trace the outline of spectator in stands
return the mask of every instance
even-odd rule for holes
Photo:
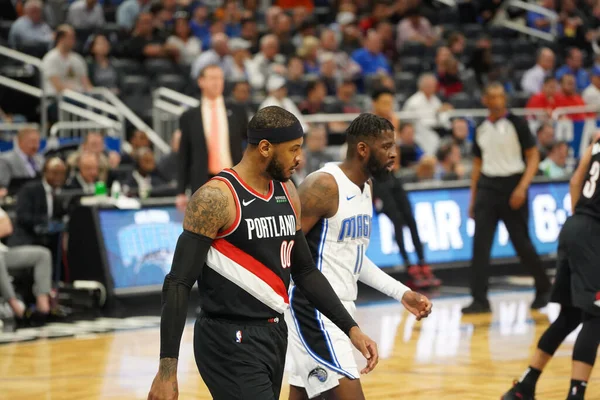
[[[0,294],[8,303],[17,319],[32,318],[37,313],[44,315],[50,314],[50,298],[52,270],[52,256],[49,250],[40,246],[26,246],[8,247],[0,242]],[[33,309],[27,312],[25,305],[18,299],[10,278],[10,271],[25,269],[26,268],[33,268],[33,293],[36,298],[36,302],[35,313]],[[7,213],[0,207],[0,239],[8,238],[13,232],[13,225]]]
[[[423,150],[415,143],[415,130],[413,124],[406,122],[401,123],[398,131],[399,153],[400,165],[403,167],[410,167],[418,163],[421,158],[424,154]]]
[[[177,208],[183,211],[187,203],[186,190],[190,187],[192,194],[209,179],[225,168],[230,168],[241,160],[243,151],[242,144],[246,137],[246,132],[248,121],[247,111],[244,107],[226,102],[223,98],[224,82],[224,72],[218,65],[211,65],[204,68],[199,75],[198,84],[201,90],[201,101],[198,107],[188,109],[181,115],[179,123],[182,135],[179,155]]]
[[[246,40],[238,38],[234,38],[229,41],[229,47],[233,61],[232,65],[231,74],[227,76],[227,81],[248,81],[249,77],[249,73],[248,71],[251,60],[251,55],[249,51],[251,44]]]
[[[132,36],[124,42],[124,52],[130,58],[134,58],[143,61],[147,59],[160,58],[168,58],[175,59],[179,54],[177,47],[171,44],[165,44],[166,38],[153,28],[153,14],[146,12],[142,12],[138,16]]]
[[[568,177],[570,175],[567,169],[567,161],[569,150],[568,142],[560,141],[555,143],[554,142],[548,155],[539,165],[539,169],[545,177],[552,179],[559,179]]]
[[[501,16],[499,12],[502,4],[504,0],[480,0],[479,5],[479,20],[485,24],[491,23]]]
[[[230,54],[228,42],[228,37],[223,33],[218,33],[212,36],[211,45],[211,49],[202,53],[192,64],[191,71],[191,76],[194,80],[198,79],[200,72],[209,65],[218,65],[224,72],[228,76],[232,73],[234,60]]]
[[[44,161],[42,156],[38,152],[40,144],[40,134],[38,130],[33,128],[23,128],[18,133],[14,149],[10,151],[0,154],[0,188],[10,188],[12,180],[19,179],[19,180],[36,178],[41,170]]]
[[[116,16],[116,21],[119,26],[124,30],[129,31],[133,29],[136,23],[136,21],[140,13],[148,11],[150,6],[150,0],[126,0],[118,6]]]
[[[435,95],[438,84],[437,78],[432,74],[427,73],[420,76],[418,83],[419,90],[407,99],[402,110],[409,112],[413,112],[419,115],[419,124],[426,128],[434,128],[440,124],[438,113],[451,109],[450,105],[442,103],[439,98]]]
[[[136,150],[134,154],[134,157],[136,161],[136,169],[132,172],[130,176],[124,183],[124,193],[135,193],[137,197],[144,198],[148,197],[151,193],[161,189],[167,184],[160,175],[157,170],[154,154],[148,147],[143,147]]]
[[[327,96],[335,96],[338,86],[341,80],[341,75],[337,68],[335,57],[332,53],[321,53],[319,60],[320,69],[319,70],[319,75],[321,79],[325,84],[327,89]]]
[[[375,29],[378,24],[379,23],[388,19],[391,15],[392,8],[388,6],[388,2],[384,0],[375,0],[370,13],[362,19],[361,19],[359,23],[359,27],[365,35],[370,29]]]
[[[463,56],[465,51],[466,45],[466,38],[462,33],[458,32],[453,32],[449,37],[447,43],[448,43],[448,47],[453,56],[459,59]]]
[[[307,98],[300,104],[299,108],[302,114],[316,114],[325,112],[325,105],[324,101],[326,96],[326,87],[324,83],[320,80],[315,80],[307,83]]]
[[[541,14],[537,12],[532,11],[528,11],[526,16],[527,20],[527,26],[539,30],[543,32],[550,32],[551,25],[551,21],[545,14]],[[551,11],[556,11],[555,2],[554,0],[543,0],[539,2],[540,6],[545,8]]]
[[[1,107],[0,110],[0,123],[11,124],[15,124],[26,123],[27,121],[26,117],[20,114],[9,114],[5,112]]]
[[[200,55],[202,47],[200,40],[196,37],[191,35],[191,30],[187,13],[179,12],[175,14],[174,30],[172,35],[167,39],[166,44],[175,47],[178,51],[178,60],[179,64],[189,66]]]
[[[567,51],[566,63],[556,71],[556,78],[560,81],[565,74],[569,74],[574,76],[576,81],[576,91],[580,92],[590,85],[590,78],[588,72],[583,67],[583,55],[580,49],[576,48],[569,48]]]
[[[257,23],[254,19],[247,18],[249,19],[243,19],[241,23],[241,34],[240,38],[250,42],[251,46],[250,49],[250,53],[253,54],[257,53],[259,49],[259,33]]]
[[[260,43],[260,51],[253,58],[249,66],[249,82],[254,89],[260,90],[264,89],[268,76],[274,73],[284,75],[285,73],[285,66],[281,64],[285,61],[283,57],[278,54],[279,48],[279,42],[276,35],[268,34],[261,38]]]
[[[268,94],[268,96],[259,107],[259,110],[269,106],[277,106],[285,109],[295,115],[301,123],[304,132],[308,132],[308,126],[304,120],[304,117],[296,105],[287,95],[286,79],[278,75],[271,75],[267,81],[266,89]]]
[[[104,35],[99,34],[94,36],[89,45],[89,52],[93,59],[88,64],[88,74],[92,85],[96,87],[103,87],[111,90],[113,93],[118,94],[121,80],[121,76],[119,70],[113,65],[112,61],[109,57],[111,50],[110,42],[108,40]]]
[[[305,73],[309,75],[318,75],[320,67],[319,63],[318,54],[320,46],[320,40],[313,36],[308,36],[303,38],[302,45],[297,51],[297,56],[303,59]]]
[[[333,157],[327,153],[327,131],[325,126],[321,125],[314,125],[307,132],[305,144],[304,157],[306,161],[303,172],[307,175],[323,167],[326,163],[334,161]]]
[[[345,80],[337,87],[337,97],[336,102],[327,106],[325,112],[334,114],[349,113],[360,113],[362,110],[360,106],[356,101],[355,97],[356,93],[356,86],[354,82],[350,80]]]
[[[472,143],[469,139],[469,125],[466,119],[460,118],[456,118],[452,120],[452,137],[454,141],[459,147],[462,158],[470,157],[472,154]]]
[[[130,135],[126,144],[122,147],[124,151],[121,156],[121,165],[135,165],[136,162],[135,157],[135,152],[139,149],[145,147],[151,147],[151,143],[149,139],[147,134],[143,131],[136,128]]]
[[[458,144],[453,141],[449,141],[441,145],[436,154],[437,161],[434,178],[440,180],[452,180],[463,179],[465,175],[465,169],[461,162],[461,152]]]
[[[9,246],[32,245],[42,245],[48,247],[53,253],[57,251],[58,235],[63,228],[62,219],[66,211],[66,207],[59,195],[66,179],[66,166],[61,159],[55,157],[47,160],[44,165],[42,180],[33,181],[24,185],[17,196],[15,229],[13,234],[8,240]]]
[[[473,70],[477,82],[480,87],[483,87],[488,82],[490,73],[493,72],[492,53],[492,43],[488,36],[483,36],[478,39],[476,43],[475,48],[467,65],[467,67]]]
[[[435,156],[431,155],[425,155],[415,164],[415,173],[416,181],[419,182],[430,181],[435,179],[437,160]]]
[[[173,134],[171,140],[171,152],[163,157],[161,159],[157,166],[157,170],[158,174],[162,177],[165,182],[171,183],[176,182],[177,177],[178,159],[178,154],[180,146],[181,136],[181,132],[178,128]]]
[[[98,160],[98,176],[101,181],[107,182],[109,171],[118,167],[121,162],[121,157],[118,152],[113,151],[105,152],[105,144],[103,135],[99,132],[91,131],[85,136],[83,142],[78,150],[70,154],[67,158],[67,164],[72,171],[76,171],[79,164],[79,158],[84,153],[90,153],[95,155]]]
[[[563,107],[584,106],[585,103],[581,96],[577,93],[575,76],[571,74],[563,74],[560,79],[561,87],[561,92],[556,97],[556,107]],[[578,113],[576,114],[567,114],[567,117],[574,121],[582,121],[589,115],[585,113]]]
[[[435,69],[434,73],[439,76],[445,72],[446,64],[447,61],[452,58],[452,53],[449,47],[445,46],[441,46],[436,49],[435,64]]]
[[[382,43],[380,35],[376,31],[372,30],[367,33],[367,36],[364,42],[364,47],[353,52],[352,55],[352,59],[361,67],[362,75],[364,76],[381,73],[392,74],[392,68],[388,60],[387,60],[382,52]]]
[[[287,84],[289,96],[305,97],[307,84],[304,78],[304,64],[301,58],[297,57],[291,57],[288,62],[287,71]]]
[[[199,3],[195,8],[193,12],[193,16],[190,22],[190,27],[192,34],[200,40],[202,44],[202,48],[206,49],[210,43],[210,24],[208,20],[209,15],[207,6],[203,3]]]
[[[99,180],[99,158],[96,154],[89,152],[82,152],[78,158],[77,171],[73,177],[68,180],[65,186],[66,189],[83,191],[87,195],[94,195],[96,182]]]
[[[280,53],[287,57],[289,57],[296,53],[296,48],[292,42],[292,21],[290,16],[284,13],[281,13],[277,16],[273,32],[277,36],[279,43],[279,49]]]
[[[224,6],[220,9],[216,10],[216,17],[224,23],[225,27],[225,33],[231,38],[235,38],[240,36],[241,31],[241,27],[242,11],[239,7],[237,0],[226,0]]]
[[[382,52],[387,59],[392,61],[397,59],[398,55],[398,51],[395,43],[394,26],[390,22],[386,21],[379,21],[375,27],[376,32],[378,33],[382,41]]]
[[[271,6],[266,10],[265,15],[266,31],[269,32],[273,32],[275,29],[277,21],[279,15],[283,13],[283,11],[280,7],[276,6]]]
[[[49,25],[43,20],[42,7],[42,2],[38,0],[29,0],[25,3],[24,10],[24,15],[18,18],[11,26],[9,31],[8,42],[11,47],[18,50],[24,47],[40,45],[47,48],[53,40],[53,32]]]
[[[104,10],[97,0],[77,0],[69,6],[67,17],[67,23],[77,29],[84,29],[89,30],[101,27],[105,24]]]
[[[292,43],[298,48],[302,47],[302,45],[304,38],[312,36],[315,37],[317,34],[317,21],[311,16],[306,18],[305,18],[296,30],[296,33],[292,39]]]
[[[580,48],[585,48],[589,45],[586,40],[587,27],[586,23],[587,17],[579,5],[573,0],[562,0],[560,6],[559,21],[562,26],[562,35],[558,41],[564,46],[572,46]],[[587,85],[580,89],[579,81],[579,77],[577,76],[579,92]]]
[[[397,30],[397,35],[396,44],[400,52],[405,43],[409,42],[418,43],[428,47],[432,46],[437,42],[438,37],[430,22],[423,16],[421,14],[418,7],[415,7],[407,12],[404,19],[399,24]]]
[[[549,48],[543,47],[538,52],[536,65],[525,72],[521,80],[521,87],[524,92],[534,95],[542,90],[542,86],[548,76],[550,76],[555,65],[555,56],[553,51]]]
[[[397,132],[399,128],[399,121],[395,113],[395,102],[394,93],[387,89],[382,88],[375,90],[371,96],[372,102],[372,113],[381,117],[385,118],[391,122]]]
[[[582,92],[582,97],[585,103],[589,105],[600,105],[600,66],[594,66],[591,71],[591,82],[589,86]]]
[[[537,143],[537,147],[540,154],[540,160],[544,160],[547,156],[555,142],[554,126],[550,123],[544,123],[539,126],[536,132]]]
[[[526,105],[526,108],[530,108],[534,109],[541,108],[547,110],[548,116],[550,116],[553,110],[557,107],[556,102],[556,97],[558,93],[558,83],[556,79],[552,76],[547,76],[544,80],[542,88],[540,92],[531,96]]]
[[[350,55],[353,51],[361,46],[362,37],[362,33],[356,24],[355,15],[349,12],[341,12],[337,15],[336,19],[339,28],[339,32],[341,36],[339,40],[339,46],[340,50]]]
[[[438,75],[438,86],[437,90],[439,94],[445,98],[449,98],[454,95],[463,91],[463,84],[459,75],[459,61],[453,56],[445,60],[443,72]]]
[[[246,81],[239,81],[234,83],[232,90],[231,100],[233,104],[239,105],[245,108],[247,112],[249,117],[251,118],[257,110],[256,104],[252,102],[251,92],[251,88],[250,84]]]
[[[56,35],[56,46],[46,54],[42,60],[43,84],[46,91],[46,95],[55,95],[61,93],[67,89],[81,92],[93,89],[92,85],[88,77],[87,65],[82,57],[73,51],[76,39],[74,29],[67,25],[62,25],[57,28]]]

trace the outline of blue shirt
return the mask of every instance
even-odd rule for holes
[[[208,23],[200,24],[195,21],[190,21],[190,27],[192,34],[201,40],[203,49],[210,49],[210,43],[211,39],[210,26]]]
[[[44,22],[35,25],[26,15],[19,18],[11,25],[8,39],[10,47],[14,48],[18,48],[19,46],[28,45],[45,44],[50,45],[53,39],[52,35],[53,35],[52,29]]]
[[[119,26],[129,30],[133,29],[136,20],[141,11],[141,8],[138,0],[126,0],[117,8],[116,19],[117,23]]]
[[[368,75],[377,73],[379,69],[383,69],[391,74],[392,70],[390,65],[383,53],[374,54],[363,48],[357,50],[352,53],[352,59],[359,64],[362,70],[362,75]]]
[[[578,69],[577,71],[573,71],[569,66],[565,65],[556,71],[556,77],[559,81],[563,75],[567,74],[571,74],[575,76],[577,89],[578,93],[582,91],[590,85],[590,77],[587,71],[582,68]]]

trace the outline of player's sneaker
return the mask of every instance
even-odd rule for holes
[[[428,265],[425,265],[421,266],[421,273],[424,280],[425,280],[428,287],[439,287],[442,283],[440,279],[435,276],[430,266]]]
[[[514,380],[513,387],[500,398],[500,400],[535,400],[534,396],[524,391],[520,382]]]
[[[422,273],[421,267],[418,265],[413,265],[408,267],[408,273],[410,278],[408,286],[412,289],[421,289],[427,287],[427,281],[424,277]]]

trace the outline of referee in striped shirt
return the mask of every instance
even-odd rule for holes
[[[535,279],[536,297],[530,308],[538,309],[546,305],[549,298],[550,282],[531,241],[528,228],[528,208],[527,195],[530,184],[538,170],[539,156],[535,140],[530,131],[526,120],[510,113],[506,106],[506,96],[503,86],[498,83],[492,83],[486,87],[482,101],[489,111],[489,117],[478,126],[475,135],[473,146],[474,155],[469,214],[475,221],[475,227],[471,273],[471,293],[474,301],[467,307],[463,309],[463,313],[468,314],[490,312],[490,306],[487,297],[491,249],[498,222],[503,221],[508,231],[512,243],[522,263],[528,268]]]

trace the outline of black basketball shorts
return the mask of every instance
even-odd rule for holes
[[[196,321],[194,333],[194,352],[198,369],[214,400],[279,400],[285,364],[287,345],[287,326],[282,317],[269,321],[234,321],[212,318],[202,315]]]
[[[552,291],[551,301],[568,306],[573,306],[593,315],[600,316],[600,222],[594,218],[586,215],[576,214],[566,221],[559,236],[556,277]]]

